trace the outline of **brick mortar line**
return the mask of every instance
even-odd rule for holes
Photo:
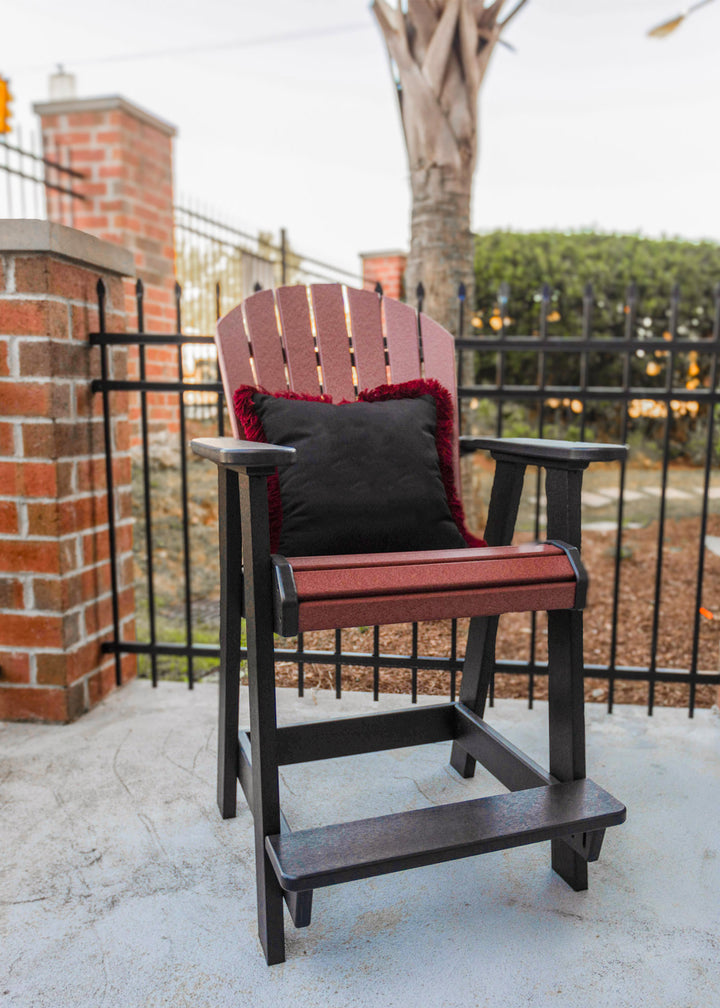
[[[70,456],[64,455],[57,458],[28,456],[21,456],[11,455],[0,456],[0,463],[5,463],[12,462],[19,465],[36,463],[41,464],[65,464],[77,461],[83,462],[97,460],[101,460],[104,462],[105,456],[103,452],[102,454],[91,456]],[[26,495],[9,495],[0,493],[0,499],[5,497],[14,498]],[[129,451],[125,456],[121,456],[115,455],[116,458],[132,457]],[[131,484],[120,484],[127,487]],[[106,492],[103,488],[102,492]]]
[[[61,535],[30,533],[26,531],[15,533],[4,533],[2,537],[3,541],[12,542],[26,542],[30,544],[43,544],[55,542],[64,545],[80,536],[96,535],[109,529],[109,523],[99,526],[91,526],[71,532],[66,532]],[[123,518],[115,523],[115,529],[123,529],[133,524],[134,518]],[[10,502],[18,502],[24,505],[24,499],[16,498]],[[25,573],[32,574],[34,573],[39,576],[40,572],[25,571]],[[0,502],[6,503],[1,497]]]
[[[2,682],[2,689],[13,690],[25,689],[40,690],[65,691],[79,683],[81,683],[86,686],[90,678],[98,673],[107,659],[113,659],[113,655],[108,654],[103,656],[101,664],[95,669],[85,674],[80,676],[70,684],[66,685],[50,683],[46,684],[35,681],[24,683],[20,683]]]
[[[78,650],[90,643],[94,643],[101,639],[106,638],[112,634],[113,628],[112,623],[104,628],[97,631],[91,635],[85,635],[81,641],[70,649],[59,647],[34,647],[28,649],[30,657],[35,657],[39,655],[53,655],[64,654],[71,656]],[[5,653],[12,653],[18,650],[18,645],[10,645],[0,644],[0,657]],[[125,621],[121,619],[121,625]]]
[[[31,657],[40,654],[72,654],[80,648],[101,638],[105,639],[113,634],[114,628],[112,620],[91,634],[83,628],[79,641],[69,649],[63,646],[53,647],[46,647],[23,644],[0,644],[0,655],[5,651],[11,653],[21,649],[27,650]],[[120,618],[120,627],[130,619],[135,620],[135,612],[128,614]],[[37,614],[43,618],[50,616],[62,616],[66,614],[42,611]],[[0,614],[4,616],[19,615],[17,610],[1,610]]]
[[[74,569],[71,575],[52,572],[47,572],[29,571],[25,570],[16,572],[10,571],[6,571],[2,572],[1,576],[8,580],[16,579],[29,578],[56,581],[63,581],[70,577],[78,576],[89,573],[102,566],[110,563],[109,558],[105,560],[99,560],[91,564],[78,568]],[[126,559],[134,557],[134,551],[128,551],[117,555],[119,563]],[[123,588],[130,587],[129,585],[123,586]]]
[[[31,616],[51,616],[60,617],[84,612],[88,606],[100,603],[113,597],[113,592],[110,590],[104,593],[65,609],[59,610],[54,610],[42,609],[38,607],[25,608],[21,609],[5,607],[0,607],[0,615],[14,615],[21,614]]]
[[[35,647],[29,648],[25,647],[30,657],[34,658],[41,655],[66,655],[71,658],[78,650],[88,645],[110,637],[113,630],[113,624],[109,624],[91,635],[83,635],[82,639],[70,649],[63,647]],[[12,645],[0,644],[0,659],[3,653],[13,654],[23,645]],[[7,685],[3,680],[2,685]]]
[[[54,542],[66,544],[76,540],[80,536],[94,535],[99,532],[109,530],[109,523],[99,526],[91,526],[84,529],[62,534],[61,536],[53,535],[43,535],[3,534],[3,540],[10,542],[45,543]],[[135,519],[130,518],[115,523],[115,529],[130,526]],[[42,572],[24,571],[22,573],[43,576]],[[97,561],[100,563],[109,562],[109,560]],[[128,553],[118,555],[132,555]]]
[[[70,497],[52,498],[28,497],[24,495],[16,495],[11,497],[0,495],[0,502],[5,503],[14,503],[26,506],[36,503],[46,505],[59,504],[57,505],[81,503],[88,499],[94,499],[100,495],[96,493],[80,494],[79,493]],[[127,516],[122,518],[115,518],[115,522],[116,528],[120,523],[125,523],[134,516]],[[88,531],[95,529],[96,525],[87,526]],[[41,536],[39,535],[32,538],[49,538],[46,536]],[[102,496],[105,496],[105,491],[102,491]],[[110,524],[107,521],[106,526]],[[12,537],[10,533],[8,536]]]
[[[92,301],[55,294],[36,292],[21,292],[15,291],[0,291],[0,300],[10,302],[23,302],[59,304],[70,307],[90,308],[96,311],[98,306],[96,298]],[[126,314],[124,310],[108,306],[106,301],[106,317],[113,315],[122,316]],[[15,336],[23,334],[8,333],[3,336]]]
[[[6,278],[6,283],[9,287],[9,293],[13,293],[16,289],[15,284],[15,256],[10,253],[3,253],[2,260],[5,268]]]
[[[25,608],[20,609],[9,607],[0,607],[0,615],[16,615],[21,614],[25,615],[52,616],[61,617],[83,612],[89,606],[112,599],[114,594],[111,589],[101,595],[76,604],[71,608],[60,610],[53,610],[34,608],[29,609]],[[121,622],[131,617],[135,619],[136,613],[134,608],[131,613],[126,613],[121,616]],[[120,591],[126,591],[134,586],[134,581],[127,585],[120,587]],[[0,644],[0,648],[7,646]]]
[[[34,503],[55,503],[59,504],[97,497],[106,497],[107,489],[103,486],[96,489],[80,490],[75,490],[68,494],[48,496],[29,496],[25,494],[0,494],[0,500],[21,500]],[[130,484],[122,484],[113,488],[116,494],[131,490]],[[0,457],[0,462],[13,461],[23,464],[18,460],[10,457],[4,458]]]
[[[43,456],[24,456],[20,458],[14,455],[6,455],[0,454],[0,462],[11,461],[19,463],[55,463],[78,462],[90,462],[100,459],[105,462],[105,454],[104,450],[95,454],[73,455],[65,455],[54,458]],[[12,422],[16,428],[29,420],[34,423],[44,420],[48,424],[63,422],[44,418],[8,418],[2,417],[3,422]],[[132,459],[133,454],[132,449],[121,452],[113,450],[113,459]],[[102,417],[97,418],[102,422]]]

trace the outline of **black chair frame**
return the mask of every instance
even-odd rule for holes
[[[254,817],[259,934],[268,964],[285,961],[283,902],[297,928],[309,925],[314,888],[480,853],[550,839],[553,870],[578,892],[588,887],[588,863],[598,859],[606,827],[625,821],[624,806],[586,777],[582,608],[548,611],[549,767],[546,771],[496,732],[483,719],[494,663],[498,616],[471,618],[458,702],[282,727],[277,726],[274,663],[273,569],[269,541],[267,478],[275,469],[293,463],[294,448],[215,438],[193,440],[193,451],[218,465],[221,578],[221,651],[217,803],[224,818],[236,816],[238,780]],[[284,765],[442,741],[452,741],[451,764],[462,777],[471,777],[479,761],[510,793],[372,819],[291,832],[280,806],[278,769]],[[461,452],[488,449],[497,464],[484,537],[491,546],[505,546],[512,540],[526,468],[540,465],[546,470],[547,538],[580,550],[582,474],[590,463],[623,460],[625,446],[532,440],[461,437]],[[246,616],[250,731],[239,731],[239,672],[241,660],[241,612]]]

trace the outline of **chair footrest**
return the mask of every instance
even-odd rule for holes
[[[606,828],[624,822],[626,814],[625,807],[591,780],[585,779],[456,803],[267,837],[266,849],[282,887],[288,891],[307,890],[482,853]]]

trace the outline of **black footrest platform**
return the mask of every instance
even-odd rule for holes
[[[626,815],[625,807],[591,780],[585,779],[363,820],[266,837],[266,848],[281,885],[286,891],[302,891],[458,858],[606,828],[624,822]]]

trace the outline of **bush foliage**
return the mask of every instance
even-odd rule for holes
[[[508,284],[507,317],[512,319],[507,331],[526,336],[539,331],[543,306],[542,290],[546,285],[548,335],[581,336],[583,329],[583,313],[588,284],[592,287],[591,325],[594,335],[621,337],[625,334],[626,306],[631,283],[637,287],[635,335],[660,337],[668,327],[672,289],[678,287],[680,314],[678,336],[711,336],[716,289],[720,280],[720,245],[708,242],[695,243],[668,239],[659,240],[617,234],[541,232],[524,234],[498,231],[475,237],[476,308],[485,328],[499,307],[498,294],[502,284]]]
[[[475,237],[475,305],[466,329],[477,337],[512,336],[541,336],[574,339],[590,336],[598,340],[630,338],[649,342],[647,348],[638,348],[628,359],[624,353],[595,351],[584,354],[563,352],[562,348],[544,353],[516,351],[506,354],[503,375],[504,385],[544,385],[568,390],[569,398],[548,396],[540,413],[537,407],[506,404],[501,408],[509,427],[559,436],[620,436],[626,423],[625,436],[655,445],[662,440],[668,408],[660,403],[655,411],[632,403],[625,421],[621,404],[588,400],[581,408],[569,391],[588,386],[618,388],[627,380],[635,389],[659,390],[668,387],[668,368],[672,363],[671,387],[684,392],[709,385],[714,354],[704,351],[701,343],[717,334],[720,273],[720,245],[612,234],[541,232],[534,233],[495,232]],[[671,410],[670,455],[701,462],[707,451],[707,408],[678,402]],[[494,385],[498,377],[496,353],[467,353],[464,380],[480,385]],[[671,339],[698,341],[698,351],[668,353]],[[480,410],[471,421],[473,427],[485,427]]]

